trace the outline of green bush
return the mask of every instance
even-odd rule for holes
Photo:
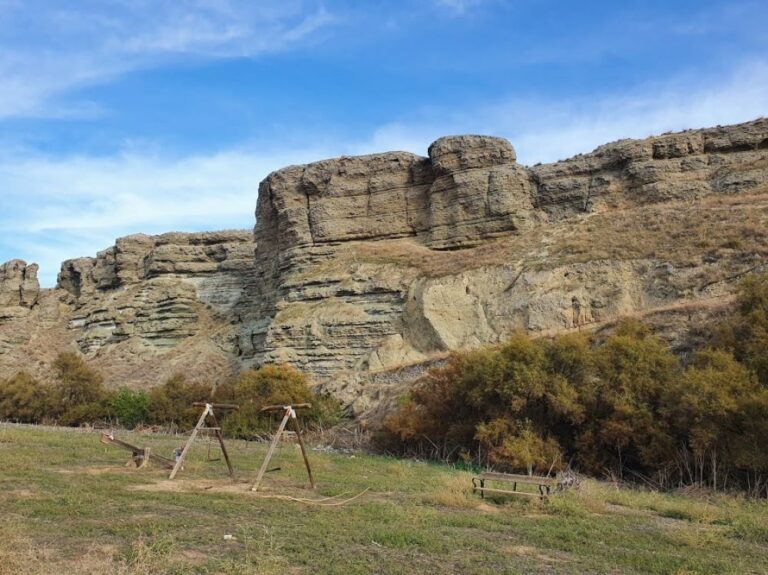
[[[119,424],[129,429],[135,428],[138,424],[145,423],[149,420],[149,414],[150,398],[147,393],[139,391],[134,391],[128,388],[124,387],[118,390],[113,396],[110,401],[110,405]]]
[[[664,392],[681,376],[681,370],[677,359],[660,339],[652,335],[646,327],[633,320],[621,323],[616,332],[603,343],[592,351],[594,366],[593,377],[581,387],[581,401],[588,416],[579,430],[577,447],[581,464],[592,473],[609,469],[620,476],[624,468],[646,472],[675,458],[676,444],[659,412],[665,397]]]
[[[499,347],[452,355],[446,366],[431,370],[417,385],[399,410],[384,421],[384,433],[377,438],[384,445],[399,444],[407,452],[450,459],[462,454],[472,456],[483,453],[485,463],[501,468],[545,471],[563,465],[563,446],[573,444],[576,424],[583,420],[584,414],[575,383],[580,383],[587,375],[588,369],[579,353],[589,348],[579,336],[564,336],[549,342],[518,334]]]
[[[764,387],[768,387],[768,274],[754,274],[746,277],[740,284],[738,289],[736,314],[714,327],[712,340],[713,346],[729,350],[736,359],[751,369],[757,376],[758,380]]]
[[[55,382],[51,393],[52,397],[50,414],[58,419],[59,423],[66,425],[82,425],[111,417],[112,413],[109,404],[110,396],[103,384],[103,378],[99,373],[89,367],[83,358],[79,354],[66,352],[59,355],[54,362]]]

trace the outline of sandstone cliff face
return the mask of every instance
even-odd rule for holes
[[[238,301],[253,263],[252,233],[248,232],[215,232],[194,234],[172,233],[156,236],[136,235],[118,239],[116,245],[94,256],[65,261],[62,265],[57,290],[37,290],[41,295],[26,307],[26,313],[0,323],[0,355],[0,365],[35,370],[36,364],[28,361],[29,357],[49,356],[65,349],[78,349],[104,370],[110,384],[155,385],[178,370],[194,379],[221,380],[236,371],[232,309]],[[30,301],[29,278],[35,277],[36,268],[12,262],[1,269],[17,270],[3,273],[13,279],[0,281],[26,297],[19,302]],[[26,335],[21,339],[13,333]]]
[[[240,347],[246,365],[285,360],[307,370],[361,411],[371,407],[372,390],[365,374],[425,360],[442,352],[500,342],[516,330],[547,334],[565,330],[601,327],[620,316],[665,310],[671,318],[680,307],[699,306],[713,310],[725,303],[738,276],[763,266],[766,253],[762,230],[742,247],[709,244],[707,225],[724,245],[765,225],[768,172],[768,120],[748,124],[617,142],[563,162],[529,168],[516,164],[514,148],[502,139],[474,136],[441,138],[430,147],[428,158],[399,153],[327,161],[275,171],[261,185],[257,209],[256,262],[260,303],[245,310]],[[683,346],[680,324],[674,334]],[[733,198],[749,199],[746,207]],[[728,213],[732,221],[717,219]]]
[[[304,369],[359,413],[372,413],[445,352],[504,341],[516,329],[542,334],[584,329],[603,329],[624,314],[646,316],[682,352],[690,345],[689,328],[724,309],[740,276],[765,268],[768,245],[768,119],[745,124],[616,142],[559,163],[526,167],[517,163],[514,148],[504,139],[479,136],[445,137],[430,146],[427,157],[401,152],[328,160],[271,173],[260,185],[254,231],[126,237],[95,257],[64,261],[57,290],[37,290],[36,268],[14,260],[0,268],[0,375],[9,373],[31,356],[43,366],[55,349],[75,346],[106,371],[110,382],[149,385],[182,366],[216,382],[238,369],[283,360]]]

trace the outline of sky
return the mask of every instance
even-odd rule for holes
[[[562,159],[617,139],[745,121],[768,115],[768,3],[763,0],[624,0],[620,2],[539,0],[0,0],[0,262],[17,258],[40,264],[41,285],[53,287],[62,260],[95,254],[127,234],[252,228],[259,181],[276,168],[330,157],[396,150],[425,154],[430,141],[447,134],[478,133],[508,137],[525,165]]]

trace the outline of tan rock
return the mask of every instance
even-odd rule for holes
[[[38,268],[37,264],[28,264],[22,260],[12,260],[0,265],[0,307],[17,307],[30,308],[36,304],[40,290],[37,276]]]
[[[496,343],[518,330],[545,335],[571,330],[604,329],[623,314],[650,318],[677,350],[690,349],[686,327],[722,311],[742,274],[767,268],[768,250],[761,239],[768,224],[768,120],[611,143],[565,161],[528,168],[517,163],[513,146],[501,138],[458,135],[437,140],[424,157],[401,152],[328,160],[276,170],[260,184],[254,231],[127,236],[95,256],[63,262],[57,290],[39,290],[36,266],[14,261],[0,267],[0,378],[26,365],[43,373],[58,351],[78,348],[107,375],[109,384],[152,385],[179,369],[204,381],[222,381],[237,370],[271,362],[288,362],[303,369],[357,413],[371,419],[405,390],[410,381],[451,351]]]

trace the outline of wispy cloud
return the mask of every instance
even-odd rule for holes
[[[52,158],[36,154],[16,155],[1,154],[7,159],[0,162],[0,187],[3,191],[0,226],[4,231],[0,252],[8,252],[9,256],[37,262],[41,265],[41,278],[44,285],[53,285],[60,264],[64,259],[94,254],[112,244],[116,237],[139,232],[152,233],[241,228],[252,228],[259,181],[272,170],[290,164],[307,162],[332,154],[329,150],[310,147],[288,151],[253,150],[244,147],[213,154],[179,158],[172,158],[128,153],[104,158],[76,157]]]
[[[93,112],[89,104],[62,104],[58,97],[83,86],[106,82],[132,70],[160,65],[182,57],[214,58],[251,57],[284,50],[299,44],[336,20],[322,5],[295,0],[250,2],[246,0],[181,0],[160,2],[115,0],[108,2],[89,0],[77,3],[75,8],[56,7],[38,0],[23,3],[6,0],[0,5],[0,118],[27,116],[58,116]]]
[[[526,164],[554,161],[592,150],[601,144],[623,138],[641,138],[669,131],[741,122],[768,115],[768,60],[753,60],[742,64],[728,76],[692,76],[662,83],[647,84],[627,92],[595,95],[584,99],[542,100],[535,97],[514,96],[467,110],[431,108],[419,115],[384,125],[375,130],[370,139],[357,145],[356,151],[365,153],[385,149],[399,149],[423,153],[431,141],[445,134],[468,133],[494,134],[510,139],[517,149],[519,160]]]
[[[259,144],[203,155],[175,158],[130,151],[107,157],[48,157],[35,153],[0,153],[0,188],[3,192],[0,226],[8,232],[5,249],[11,256],[39,262],[44,283],[52,286],[61,260],[91,254],[110,245],[117,236],[140,232],[151,233],[252,227],[259,180],[276,168],[340,155],[402,150],[423,154],[433,139],[451,133],[491,133],[509,138],[516,147],[521,162],[553,161],[591,150],[598,145],[624,137],[642,137],[667,131],[739,122],[768,114],[768,62],[756,61],[743,65],[728,78],[695,84],[688,81],[646,86],[627,94],[604,95],[591,100],[542,102],[535,99],[516,98],[479,107],[469,112],[434,108],[424,112],[422,117],[387,124],[356,140],[329,140],[325,134],[303,134],[304,146],[271,149]]]
[[[487,2],[490,0],[433,0],[438,7],[446,8],[455,14],[460,15],[465,13],[470,9]]]

